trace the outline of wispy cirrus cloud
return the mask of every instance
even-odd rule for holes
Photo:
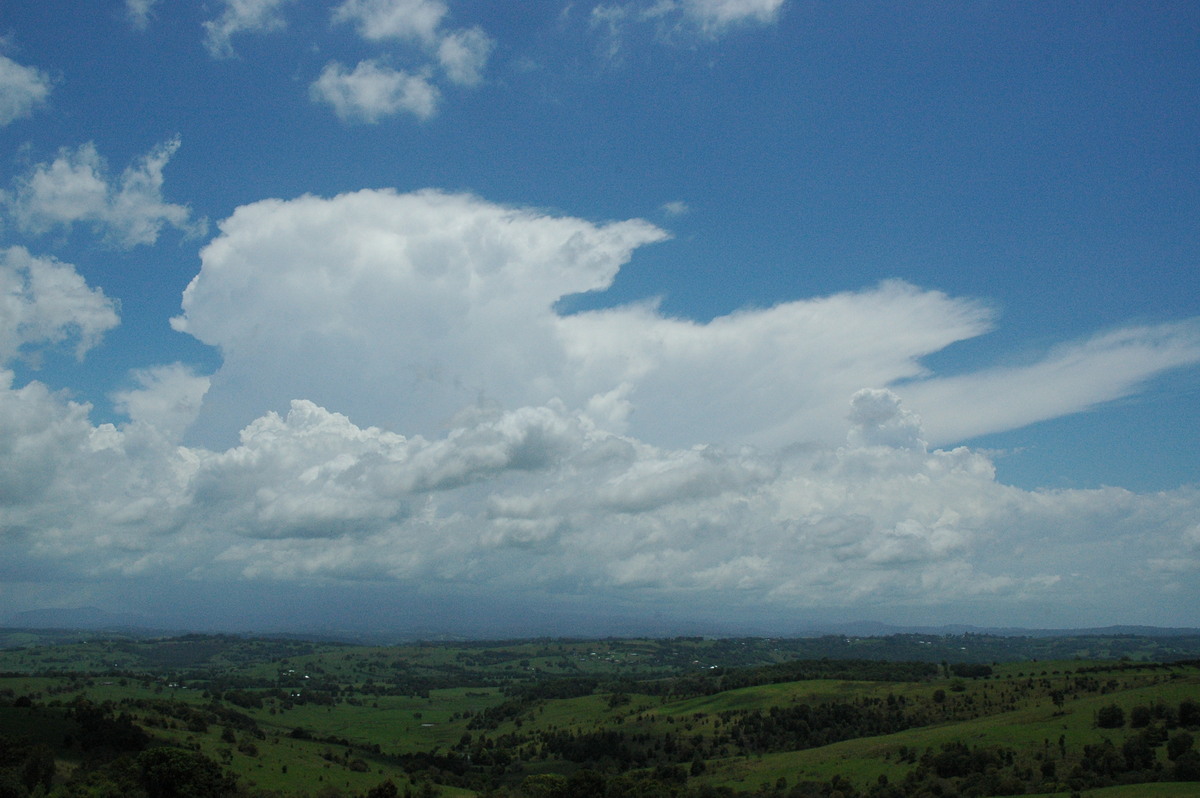
[[[989,368],[969,374],[947,377],[934,377],[896,388],[912,405],[933,410],[925,424],[933,442],[942,443],[964,440],[999,430],[1015,429],[1046,419],[1072,414],[1139,392],[1148,380],[1170,370],[1200,363],[1200,320],[1193,319],[1180,322],[1125,327],[1093,336],[1086,340],[1060,344],[1034,363],[1017,367]]]
[[[609,60],[619,60],[629,33],[638,27],[649,26],[663,39],[716,39],[736,29],[749,26],[771,24],[776,21],[786,0],[645,0],[640,2],[605,3],[592,6],[588,18],[590,28],[602,34],[606,42],[605,51]]]
[[[676,6],[680,12],[700,25],[702,29],[711,32],[720,32],[731,26],[750,23],[759,24],[767,24],[775,22],[786,0],[681,0]]]

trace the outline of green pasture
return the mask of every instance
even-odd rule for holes
[[[1083,798],[1200,798],[1200,783],[1192,782],[1161,782],[1109,787],[1081,791],[1079,795]],[[1031,794],[1025,798],[1067,798],[1072,795],[1072,791],[1066,790],[1062,792]]]
[[[850,682],[834,680],[808,680],[810,681],[755,686],[720,692],[713,695],[677,700],[662,706],[659,711],[663,714],[682,715],[756,709],[784,704],[833,700],[842,700],[867,694],[886,693],[897,688],[892,683],[860,682]]]
[[[1101,729],[1094,724],[1099,708],[1116,703],[1128,713],[1132,707],[1158,702],[1173,705],[1186,698],[1200,699],[1200,672],[1189,668],[1189,677],[1172,679],[1151,671],[1125,672],[1123,683],[1134,685],[1128,689],[1066,701],[1060,711],[1046,695],[1027,700],[1022,708],[965,720],[912,729],[889,735],[848,740],[819,748],[710,761],[703,782],[735,789],[752,789],[765,782],[772,784],[781,776],[792,782],[798,779],[827,780],[839,774],[862,786],[874,783],[881,774],[892,780],[901,779],[913,765],[898,763],[900,747],[922,751],[929,749],[936,751],[945,743],[965,742],[972,746],[1003,746],[1028,754],[1042,748],[1057,749],[1059,737],[1063,737],[1068,750],[1078,752],[1083,746],[1109,740],[1119,747],[1135,731],[1129,728]],[[1144,679],[1159,680],[1153,684],[1139,685]],[[982,690],[982,683],[975,683],[974,690]],[[1161,761],[1164,755],[1160,748],[1158,755]]]
[[[542,640],[473,644],[375,646],[192,636],[162,641],[99,640],[0,652],[0,673],[23,674],[0,677],[0,734],[25,735],[33,728],[41,741],[58,748],[71,727],[64,708],[79,696],[129,713],[157,739],[200,751],[239,776],[249,789],[315,793],[325,785],[361,795],[388,777],[403,789],[408,779],[399,766],[398,755],[450,751],[466,733],[507,746],[526,772],[570,772],[576,764],[533,758],[538,731],[620,731],[662,742],[669,733],[676,741],[712,740],[721,713],[769,712],[770,708],[833,702],[874,707],[886,702],[927,725],[888,735],[849,740],[813,749],[709,759],[697,782],[754,792],[763,784],[847,777],[863,788],[883,775],[898,782],[916,765],[901,761],[900,752],[938,751],[947,742],[1011,748],[1022,761],[1049,750],[1058,758],[1060,737],[1069,757],[1106,738],[1118,747],[1137,730],[1096,728],[1099,709],[1115,703],[1129,717],[1133,707],[1200,699],[1200,667],[1140,665],[1129,641],[1085,641],[1079,650],[1121,651],[1126,660],[1101,662],[1068,658],[992,663],[992,674],[973,678],[947,674],[924,681],[880,682],[827,679],[758,685],[704,695],[662,697],[638,692],[634,679],[718,674],[709,667],[717,657],[780,661],[788,658],[769,641],[645,640],[564,641]],[[520,694],[523,686],[565,676],[598,678],[597,693],[569,699],[527,700],[520,715],[490,730],[469,729],[473,717]],[[182,702],[214,712],[231,709],[256,721],[263,738],[239,727],[236,716],[209,724],[207,731],[187,731],[188,715],[154,700]],[[1098,798],[1166,797],[1200,798],[1200,785],[1153,785],[1083,792]],[[865,657],[899,643],[846,638],[845,652]],[[219,699],[226,689],[264,696],[263,708],[248,709]],[[646,690],[701,683],[687,678],[677,683],[644,682]],[[29,696],[38,707],[9,706],[20,696]],[[443,796],[467,796],[471,792],[444,788]],[[301,703],[278,696],[299,691]],[[514,743],[500,740],[505,734],[523,738]],[[311,738],[292,736],[300,728]],[[380,695],[403,691],[420,695]]]
[[[467,729],[468,719],[460,716],[467,711],[476,712],[498,702],[502,697],[495,690],[455,688],[431,691],[429,699],[389,696],[371,697],[361,705],[342,703],[330,706],[310,704],[299,705],[272,715],[263,710],[249,712],[264,729],[272,728],[285,735],[296,728],[306,729],[318,735],[339,737],[360,744],[378,744],[386,750],[407,752],[430,749],[435,746],[446,748],[456,743]]]
[[[334,786],[360,795],[389,777],[401,787],[409,778],[397,763],[384,755],[377,755],[358,747],[335,744],[320,740],[294,739],[286,732],[261,726],[266,735],[261,740],[246,732],[235,732],[236,744],[221,740],[222,727],[213,725],[206,734],[177,729],[153,729],[155,737],[183,747],[200,751],[237,775],[249,787],[289,793],[318,791],[323,786]],[[314,730],[317,735],[342,736],[327,726]],[[238,749],[244,741],[253,744],[255,753],[249,755]],[[471,793],[443,787],[443,795],[467,795]],[[356,735],[350,742],[364,742],[363,735]],[[426,751],[433,746],[417,746]]]

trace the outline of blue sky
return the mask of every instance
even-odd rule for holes
[[[462,595],[478,597],[493,609],[473,627],[526,631],[699,628],[788,632],[811,619],[1064,625],[1119,623],[1198,624],[1200,363],[1200,13],[1192,4],[816,4],[787,0],[664,0],[503,4],[447,0],[115,0],[85,4],[48,0],[0,7],[0,352],[5,380],[0,398],[0,601],[12,610],[87,605],[210,626],[336,624],[357,611],[370,624],[399,613],[435,625],[466,624]]]

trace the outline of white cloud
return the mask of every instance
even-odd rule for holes
[[[160,0],[126,0],[126,13],[133,28],[137,30],[144,30],[148,27],[153,15],[154,8]]]
[[[104,232],[110,241],[124,247],[155,243],[163,227],[168,224],[189,234],[201,234],[207,225],[204,221],[192,223],[188,207],[165,202],[162,196],[163,170],[181,143],[177,138],[156,147],[125,170],[118,180],[109,181],[107,165],[91,142],[74,150],[62,149],[53,162],[36,165],[28,174],[16,180],[7,201],[17,225],[27,232],[44,233],[59,225],[68,227],[77,222],[85,222]]]
[[[649,303],[561,316],[555,306],[565,295],[606,289],[636,247],[664,239],[665,232],[639,220],[605,225],[502,206],[464,195],[364,191],[335,197],[262,202],[240,208],[202,254],[202,269],[184,294],[184,314],[175,324],[225,354],[197,424],[209,440],[222,440],[267,408],[284,409],[291,398],[304,397],[346,413],[356,422],[437,435],[456,410],[483,400],[505,407],[538,406],[558,398],[569,408],[592,408],[594,420],[658,445],[682,447],[708,442],[770,446],[817,440],[831,446],[848,434],[846,399],[863,388],[892,388],[922,418],[929,441],[937,445],[1051,418],[1126,394],[1157,373],[1200,360],[1195,324],[1120,331],[1057,351],[1024,370],[944,378],[926,373],[921,358],[990,329],[995,320],[987,306],[894,281],[860,291],[740,311],[702,323],[665,316]],[[915,419],[869,432],[861,443],[912,440]]]
[[[320,76],[309,88],[312,100],[329,104],[342,120],[376,123],[380,118],[403,112],[411,113],[422,120],[435,114],[440,92],[425,76],[394,69],[375,61],[362,61],[351,72],[338,62],[327,63]]]
[[[611,60],[617,60],[624,47],[624,41],[632,26],[648,24],[654,26],[661,38],[672,39],[682,36],[692,41],[697,37],[716,38],[733,28],[753,24],[762,25],[775,23],[785,0],[643,0],[639,2],[595,5],[589,15],[590,28],[603,32],[606,42],[606,57]]]
[[[921,439],[922,431],[920,418],[902,406],[899,399],[892,391],[881,389],[862,389],[851,396],[851,410],[848,418],[851,424],[848,440],[851,444],[859,447],[884,446],[925,450],[927,444]]]
[[[923,375],[920,358],[957,341],[977,335],[991,327],[991,312],[979,305],[893,281],[868,290],[741,311],[702,324],[663,316],[653,306],[623,307],[570,316],[556,322],[567,357],[597,386],[631,385],[625,396],[632,405],[630,432],[657,442],[680,445],[696,442],[697,431],[704,428],[710,440],[775,445],[787,441],[835,441],[845,435],[845,398],[863,386],[881,386]]]
[[[132,376],[136,387],[116,392],[112,396],[113,406],[135,423],[147,426],[174,442],[178,442],[197,415],[210,383],[209,377],[195,374],[187,365],[177,363],[135,371]]]
[[[334,10],[333,18],[336,23],[353,23],[363,38],[375,41],[394,38],[399,39],[412,39],[435,45],[439,37],[438,30],[449,11],[447,5],[439,0],[346,0]]]
[[[433,61],[418,75],[381,66],[378,61],[363,61],[353,73],[347,73],[339,64],[329,64],[312,89],[314,97],[329,102],[343,119],[364,119],[370,122],[405,109],[424,119],[436,111],[438,92],[429,76],[436,65],[451,83],[472,87],[480,82],[495,42],[479,27],[445,30],[443,23],[449,12],[447,5],[439,0],[346,0],[334,9],[333,22],[353,24],[361,36],[370,41],[402,40],[417,44]]]
[[[134,579],[151,565],[161,577],[280,582],[363,581],[478,586],[499,597],[546,591],[590,596],[593,601],[633,598],[647,606],[678,609],[701,602],[791,611],[811,607],[969,607],[1003,617],[1027,605],[1054,606],[1064,601],[1122,601],[1135,616],[1153,618],[1161,590],[1188,600],[1200,597],[1176,551],[1200,521],[1200,493],[1191,488],[1144,496],[1118,490],[1028,492],[998,484],[988,458],[972,452],[853,445],[772,453],[746,448],[664,449],[598,428],[587,415],[554,405],[475,413],[436,440],[365,427],[307,401],[295,401],[285,416],[266,414],[243,429],[239,445],[221,452],[168,446],[138,425],[90,427],[84,406],[70,404],[35,384],[15,392],[7,382],[0,389],[0,514],[8,531],[7,553],[12,567],[53,560],[68,575],[122,574]],[[885,396],[863,422],[887,425]]]
[[[1171,369],[1200,363],[1200,322],[1194,321],[1125,328],[1098,335],[1088,340],[1059,346],[1040,361],[1021,367],[997,368],[960,376],[929,379],[896,388],[912,406],[920,409],[932,442],[941,443],[962,440],[994,431],[1021,427],[1038,421],[1087,410],[1099,404],[1135,394],[1148,379]]]
[[[173,561],[168,548],[189,546],[188,532],[181,533],[176,510],[187,503],[187,478],[193,469],[191,453],[169,446],[159,435],[132,428],[123,432],[109,425],[92,426],[87,418],[90,408],[67,400],[36,382],[12,390],[12,374],[0,372],[0,522],[9,566],[38,572],[40,580],[52,581],[65,574],[68,581],[107,574],[137,575],[153,562],[164,566]]]
[[[205,22],[205,46],[214,58],[225,58],[234,56],[231,39],[236,34],[247,32],[267,32],[283,28],[286,25],[280,10],[291,0],[223,0],[223,10],[217,18]]]
[[[57,473],[85,443],[92,432],[87,416],[88,406],[64,401],[36,382],[14,390],[12,372],[0,368],[0,522],[6,538],[28,527],[34,529],[38,527],[23,522],[31,513],[38,515],[50,509],[43,502],[46,492],[51,490]],[[84,507],[63,508],[70,514],[86,511]]]
[[[470,86],[479,83],[493,45],[492,40],[478,27],[451,32],[442,37],[437,50],[439,63],[451,81],[458,84]]]
[[[663,232],[641,221],[600,225],[492,204],[469,196],[426,192],[363,191],[328,199],[305,197],[288,202],[266,201],[242,207],[221,224],[222,233],[202,251],[202,268],[183,296],[184,315],[174,325],[221,350],[224,356],[198,424],[224,437],[268,408],[283,410],[291,398],[303,397],[345,413],[359,422],[429,434],[439,432],[456,411],[483,398],[510,407],[543,403],[560,394],[573,405],[601,392],[568,361],[552,306],[564,295],[605,288],[636,246],[664,238]],[[238,308],[228,305],[231,289]]]
[[[4,126],[16,120],[30,116],[36,108],[44,104],[51,91],[53,82],[47,73],[32,67],[23,66],[0,54],[0,126]]]
[[[767,24],[775,21],[785,0],[682,0],[680,4],[682,12],[699,23],[702,28],[710,32],[722,30],[731,25],[747,23]]]
[[[103,334],[119,324],[114,303],[98,289],[90,288],[72,266],[49,258],[34,258],[25,248],[14,247],[0,251],[0,363],[6,363],[20,355],[30,355],[39,345],[55,345],[74,339],[76,357],[81,357],[99,341]]]
[[[679,200],[666,202],[661,206],[661,210],[668,216],[674,217],[686,215],[690,209],[686,202]]]
[[[1067,624],[1101,601],[1142,622],[1172,623],[1170,608],[1200,601],[1194,571],[1200,539],[1200,490],[1190,486],[1141,496],[1124,490],[1027,491],[1000,484],[989,457],[966,448],[936,449],[922,423],[965,412],[924,368],[921,357],[994,324],[988,308],[896,282],[857,292],[745,310],[702,324],[666,317],[650,304],[562,316],[554,310],[562,296],[607,288],[637,247],[665,239],[662,230],[640,220],[600,224],[438,192],[364,191],[328,199],[268,200],[239,208],[205,249],[174,326],[220,348],[225,362],[210,381],[177,364],[132,374],[133,387],[112,397],[129,423],[93,426],[87,409],[35,382],[15,388],[11,372],[0,375],[0,516],[6,571],[67,580],[94,576],[305,585],[382,583],[479,589],[494,599],[569,595],[687,613],[704,606],[778,613],[843,606],[866,615],[913,606],[986,623],[1052,611]],[[3,322],[20,341],[60,341],[66,332],[92,340],[115,322],[110,305],[67,267],[10,249],[1,275],[17,289]],[[1196,346],[1188,325],[1113,333],[1050,354],[1035,376],[1099,401],[1154,369],[1102,382],[1087,376],[1138,359],[1160,369],[1189,361]],[[1019,423],[976,399],[970,430]],[[176,444],[198,405],[201,446]],[[921,385],[933,386],[918,409],[898,399]],[[1034,404],[1020,418],[1063,411],[1057,404]],[[235,445],[216,444],[222,434],[241,428]],[[34,269],[56,276],[34,286]]]

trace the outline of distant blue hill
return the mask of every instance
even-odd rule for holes
[[[1191,636],[1200,635],[1200,628],[1188,627],[1161,627],[1141,625],[1116,625],[1096,627],[1043,629],[1016,627],[985,627],[959,624],[932,626],[900,626],[868,621],[818,626],[802,632],[799,636],[838,634],[857,637],[880,637],[900,634],[949,635],[973,634],[1012,637],[1114,636],[1121,635],[1156,637]]]
[[[81,607],[79,608],[48,608],[12,613],[2,619],[3,625],[10,628],[90,630],[100,630],[129,628],[138,629],[163,629],[173,626],[158,619],[154,619],[138,613],[110,613],[95,607]]]
[[[492,639],[530,636],[513,629],[489,630],[485,620],[470,629],[437,629],[430,626],[420,629],[378,629],[359,626],[337,630],[325,625],[290,624],[288,628],[238,629],[194,628],[179,620],[134,613],[112,613],[90,606],[74,608],[47,608],[13,613],[0,618],[0,626],[11,629],[73,630],[176,634],[187,632],[256,634],[382,642],[400,639]],[[1017,627],[988,627],[968,625],[902,626],[869,621],[817,625],[782,634],[770,634],[761,629],[739,633],[728,629],[712,637],[817,637],[827,635],[843,635],[851,637],[883,637],[908,634],[947,636],[972,634],[1011,637],[1050,637],[1127,635],[1149,637],[1200,636],[1200,628],[1163,627],[1127,625],[1081,628],[1036,629]],[[618,634],[582,635],[612,637],[668,637],[680,634],[703,634],[700,630],[677,629],[668,623],[656,630],[636,623]]]

